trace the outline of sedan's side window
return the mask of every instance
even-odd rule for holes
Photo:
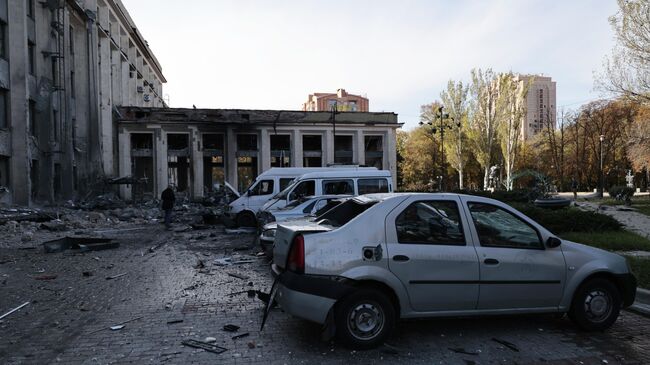
[[[520,248],[527,249],[544,249],[538,231],[518,217],[507,211],[497,206],[483,203],[467,203],[479,238],[481,246],[488,247]]]
[[[412,203],[397,216],[395,223],[398,243],[409,244],[466,245],[457,203],[453,201],[432,201],[420,201]]]

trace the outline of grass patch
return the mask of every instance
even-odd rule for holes
[[[637,250],[642,251],[650,251],[650,240],[633,232],[623,230],[618,231],[588,232],[567,232],[560,234],[561,238],[610,251],[633,251]]]
[[[650,259],[626,256],[626,260],[627,259],[631,267],[632,272],[637,279],[638,287],[649,289],[650,287]]]
[[[646,196],[639,196],[637,197],[632,197],[631,201],[632,201],[631,207],[638,211],[638,212],[648,216],[650,216],[650,198]],[[612,198],[606,198],[599,202],[604,205],[613,206],[623,206],[625,202],[616,200]]]

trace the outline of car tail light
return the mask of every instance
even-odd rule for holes
[[[300,273],[304,273],[305,260],[304,253],[304,239],[302,235],[299,235],[294,238],[289,254],[287,264],[287,269],[293,272]]]

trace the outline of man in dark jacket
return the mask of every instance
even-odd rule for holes
[[[170,229],[171,225],[171,216],[175,201],[175,195],[171,185],[167,185],[169,186],[162,192],[161,196],[162,204],[162,208],[164,212],[164,222],[167,229]]]

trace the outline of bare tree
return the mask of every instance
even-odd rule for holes
[[[450,80],[447,85],[447,89],[441,93],[441,99],[453,121],[451,126],[452,136],[444,146],[448,151],[447,155],[451,166],[458,172],[460,189],[464,189],[463,178],[463,173],[470,155],[466,141],[467,137],[466,132],[468,121],[468,97],[469,85],[464,85],[462,81],[455,82]]]
[[[650,0],[617,0],[620,12],[610,17],[609,21],[616,34],[617,43],[610,57],[606,58],[604,65],[605,70],[604,75],[596,75],[596,83],[602,89],[635,101],[646,103],[650,103]]]

